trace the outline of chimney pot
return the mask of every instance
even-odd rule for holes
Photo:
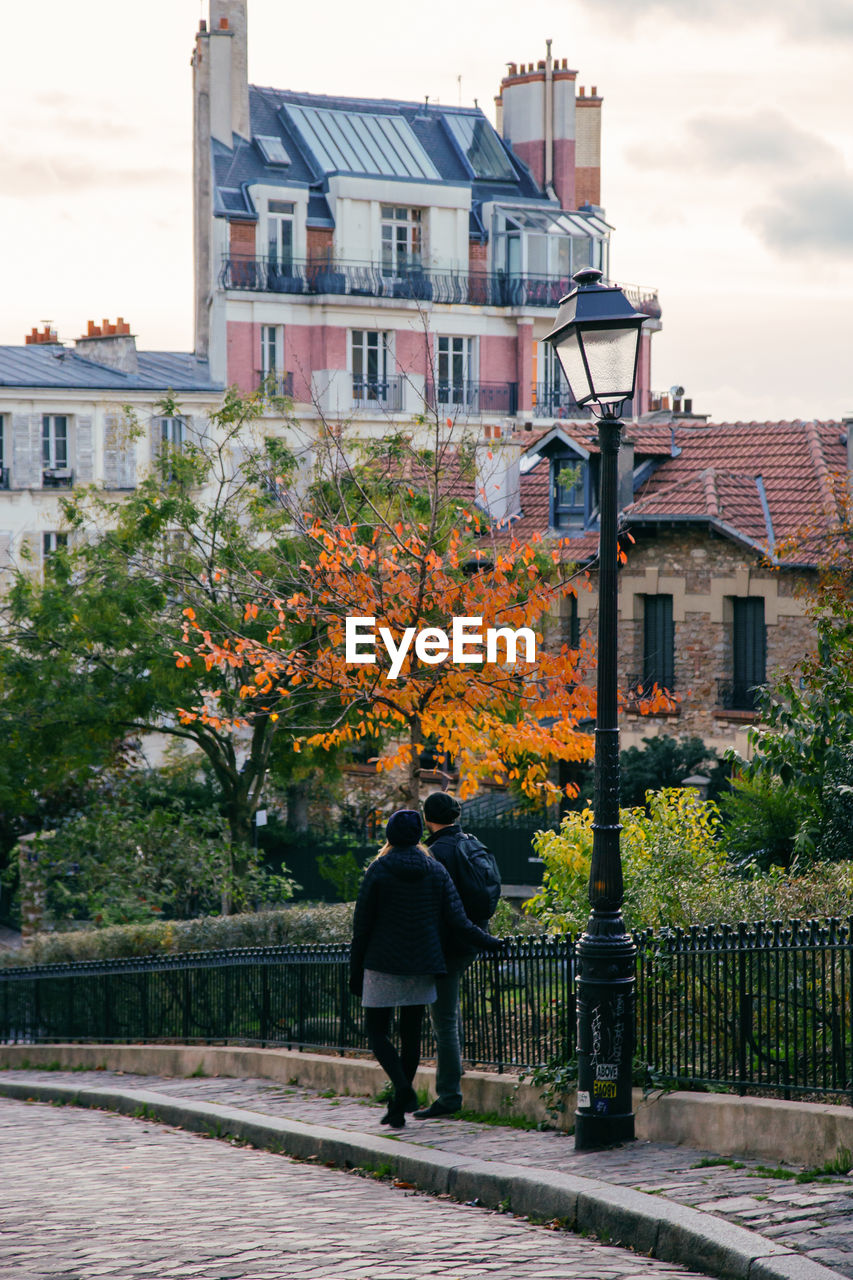
[[[584,87],[583,85],[579,87],[579,97],[583,98],[584,96],[585,98],[585,85]]]
[[[597,93],[597,86],[593,85],[591,89],[591,96],[594,97],[598,96]]]
[[[221,17],[219,22],[219,26],[220,30],[227,30],[229,27],[229,19],[226,17]]]
[[[537,64],[537,69],[541,70],[545,70],[546,64],[544,60],[540,60]]]
[[[201,18],[199,26],[199,31],[206,34],[207,28],[207,23],[206,19]]]
[[[561,65],[562,69],[567,70],[567,58],[563,57]]]

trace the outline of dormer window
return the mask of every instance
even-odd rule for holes
[[[552,463],[552,514],[551,527],[560,530],[567,529],[584,529],[587,517],[586,482],[587,464],[577,458],[555,458]]]
[[[291,162],[290,157],[284,146],[282,141],[278,136],[256,135],[255,140],[266,163],[273,166],[288,166]]]

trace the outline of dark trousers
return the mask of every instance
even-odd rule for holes
[[[369,1047],[393,1085],[396,1093],[401,1094],[409,1089],[420,1062],[421,1029],[424,1010],[423,1005],[401,1006],[399,1014],[400,1053],[395,1047],[389,1036],[394,1009],[389,1007],[364,1008],[365,1026]]]

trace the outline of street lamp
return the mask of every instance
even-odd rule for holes
[[[622,918],[623,884],[620,850],[619,793],[619,734],[617,718],[618,470],[622,406],[634,393],[643,315],[633,309],[619,287],[600,285],[601,271],[590,268],[574,274],[575,289],[562,300],[555,325],[546,338],[554,347],[578,406],[589,406],[599,420],[600,474],[600,517],[597,705],[595,737],[593,846],[589,886],[590,919],[577,947],[578,1086],[575,1131],[575,1149],[594,1149],[633,1139],[632,1068],[636,948]]]

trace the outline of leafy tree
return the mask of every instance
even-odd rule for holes
[[[695,918],[696,904],[726,870],[726,851],[720,840],[721,822],[719,810],[713,802],[701,800],[692,789],[669,788],[647,795],[648,808],[638,807],[621,810],[622,834],[621,843],[625,883],[624,916],[630,928],[690,925]],[[589,916],[588,890],[593,838],[593,812],[589,807],[565,814],[558,831],[540,831],[534,838],[534,848],[545,864],[542,890],[524,905],[524,910],[542,920],[551,931],[582,930]]]
[[[620,752],[620,803],[627,807],[645,805],[647,792],[680,786],[686,777],[701,773],[709,778],[707,798],[716,801],[728,791],[730,767],[699,736],[685,736],[677,739],[667,734],[643,738],[643,748],[632,746]],[[580,780],[579,797],[586,798],[592,794],[593,772],[591,768],[585,770]]]
[[[565,645],[542,646],[549,613],[574,588],[561,542],[547,546],[538,538],[523,546],[508,530],[491,528],[466,494],[474,489],[473,457],[447,421],[409,437],[399,432],[376,445],[359,446],[330,429],[313,484],[288,503],[293,523],[304,535],[301,557],[277,568],[274,590],[260,582],[239,635],[215,633],[186,610],[185,646],[179,662],[186,667],[242,672],[245,721],[296,705],[295,720],[304,722],[311,706],[336,704],[333,721],[293,739],[293,749],[320,748],[331,751],[370,739],[377,744],[377,770],[404,770],[403,794],[409,804],[418,804],[419,758],[426,744],[455,761],[462,776],[461,795],[471,794],[483,777],[514,781],[527,795],[556,790],[548,775],[553,761],[588,759],[593,745],[577,724],[594,714],[594,695],[581,678],[581,655]],[[506,661],[461,665],[416,655],[412,644],[394,676],[390,656],[378,644],[373,665],[347,663],[344,642],[346,617],[372,618],[396,640],[425,628],[446,627],[452,617],[481,619],[482,628],[528,628],[537,633],[536,656],[512,666]],[[186,726],[221,722],[221,713],[184,701],[180,717]],[[294,645],[294,634],[308,637]]]
[[[164,448],[147,478],[119,501],[95,488],[70,495],[63,503],[70,545],[48,558],[42,578],[24,570],[17,573],[3,607],[3,637],[0,641],[0,783],[3,808],[13,812],[33,794],[64,790],[79,798],[94,768],[105,768],[127,745],[150,733],[160,733],[202,753],[215,780],[217,805],[228,825],[233,875],[239,880],[247,871],[252,824],[268,771],[276,761],[276,740],[289,723],[290,704],[275,696],[235,733],[226,722],[240,706],[242,676],[227,665],[176,663],[182,609],[193,615],[201,627],[226,634],[238,628],[259,640],[266,633],[245,613],[251,585],[247,563],[272,580],[279,563],[287,555],[288,517],[274,498],[274,475],[282,482],[294,472],[295,459],[278,441],[264,441],[258,422],[267,403],[260,394],[244,398],[231,390],[210,420],[209,430],[177,450]],[[201,702],[209,707],[209,715],[184,723],[175,714],[176,705]],[[178,416],[180,407],[169,399],[158,408],[166,416]],[[289,752],[281,754],[280,765],[306,767]],[[137,429],[129,414],[127,431]]]
[[[828,823],[837,832],[840,799],[851,780],[850,760],[853,747],[853,524],[846,478],[840,478],[833,488],[839,518],[820,527],[811,522],[778,549],[780,556],[813,562],[816,567],[813,578],[801,587],[807,615],[815,630],[815,645],[793,667],[778,673],[774,685],[765,689],[759,697],[759,722],[752,733],[753,758],[740,766],[746,779],[772,785],[776,783],[797,798],[798,821],[791,852],[801,863],[825,856],[824,843]],[[838,856],[839,844],[833,835],[830,856]]]
[[[83,814],[69,818],[32,841],[32,851],[37,857],[38,876],[44,889],[47,921],[53,928],[71,922],[89,921],[98,926],[148,921],[154,918],[186,919],[218,912],[224,899],[238,907],[265,901],[280,901],[290,896],[291,885],[284,877],[270,877],[250,854],[245,871],[235,880],[226,825],[216,813],[193,812],[178,803],[151,805],[131,778],[103,793]]]

